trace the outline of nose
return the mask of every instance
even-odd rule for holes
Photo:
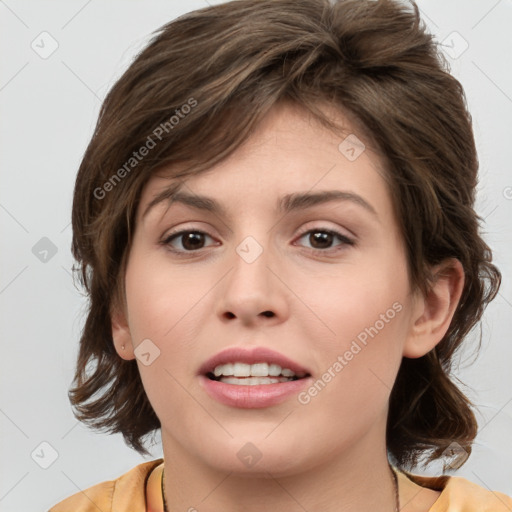
[[[265,248],[256,259],[246,258],[243,251],[236,252],[230,262],[230,270],[223,282],[222,286],[218,287],[217,312],[223,322],[232,322],[237,321],[246,326],[268,325],[281,323],[287,318],[288,310],[286,295],[286,288],[279,276],[279,265],[272,264],[269,252]]]

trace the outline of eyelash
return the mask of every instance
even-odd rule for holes
[[[325,255],[340,250],[339,247],[344,245],[349,246],[355,246],[355,241],[335,230],[324,228],[313,228],[301,233],[298,239],[302,238],[306,235],[313,233],[326,233],[336,237],[343,243],[333,248],[323,249],[310,248],[312,253]],[[177,250],[170,245],[173,240],[183,235],[191,233],[203,234],[211,238],[214,238],[204,231],[192,229],[187,229],[171,233],[163,239],[160,243],[171,251],[179,256],[188,256],[200,252],[203,248],[195,250]]]

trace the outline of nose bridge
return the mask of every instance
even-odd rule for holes
[[[268,237],[262,240],[262,235],[258,236],[260,242],[253,235],[249,235],[242,240],[235,248],[235,254],[233,258],[233,271],[230,279],[232,288],[239,294],[239,300],[243,300],[252,297],[260,300],[264,295],[269,293],[268,265],[270,260],[270,253]]]
[[[231,270],[228,275],[224,286],[221,292],[222,296],[219,302],[219,315],[231,317],[237,317],[245,322],[254,321],[257,317],[280,316],[284,315],[284,298],[280,296],[282,292],[279,288],[279,280],[275,277],[270,269],[273,259],[271,245],[268,234],[263,233],[259,235],[248,235],[236,246],[230,262]]]

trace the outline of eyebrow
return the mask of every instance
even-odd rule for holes
[[[372,205],[359,195],[353,192],[337,190],[327,190],[316,192],[298,192],[285,195],[278,199],[277,210],[279,213],[286,214],[295,211],[304,210],[320,204],[335,201],[348,201],[358,205],[377,217],[377,213]],[[173,203],[181,203],[196,209],[206,211],[218,216],[228,217],[226,209],[218,202],[214,199],[209,197],[197,194],[190,194],[179,190],[182,184],[178,184],[165,189],[152,199],[146,208],[143,214],[143,218],[147,215],[150,210],[158,204],[166,200],[169,202],[169,206]]]

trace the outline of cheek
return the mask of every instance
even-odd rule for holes
[[[388,401],[402,358],[402,348],[407,330],[407,311],[405,287],[399,290],[396,281],[381,281],[381,287],[377,287],[371,277],[377,277],[369,274],[365,277],[373,286],[364,286],[364,279],[346,279],[338,292],[332,294],[330,298],[323,295],[324,306],[322,318],[336,334],[319,338],[317,335],[314,350],[319,356],[316,366],[318,371],[314,385],[301,398],[301,403],[307,403],[306,410],[317,419],[317,424],[333,425],[333,430],[340,429],[347,432],[362,432],[377,421],[385,417]],[[315,332],[310,327],[308,334],[314,340]],[[346,424],[350,418],[350,427]]]
[[[314,327],[319,328],[319,319],[326,328],[321,330],[327,334],[326,339],[330,337],[341,340],[346,340],[354,337],[361,332],[378,322],[378,328],[384,320],[387,325],[399,323],[403,315],[398,314],[400,308],[405,306],[409,289],[407,276],[405,268],[398,269],[375,262],[369,262],[365,264],[359,262],[355,264],[340,268],[324,276],[306,276],[299,281],[298,294],[305,298],[305,302],[316,318]]]
[[[143,250],[135,249],[130,258],[126,273],[126,289],[130,329],[134,338],[135,345],[140,339],[147,338],[154,339],[157,344],[172,335],[179,323],[192,309],[201,296],[201,291],[191,275],[165,263],[165,258],[160,254],[160,250],[145,254]]]
[[[165,382],[179,395],[182,391],[169,374],[176,377],[182,384],[189,384],[195,377],[198,364],[198,340],[205,339],[204,327],[206,323],[206,311],[211,316],[214,306],[210,292],[218,278],[217,274],[211,276],[193,269],[187,270],[183,266],[170,264],[163,251],[146,249],[138,245],[130,256],[126,272],[126,291],[128,307],[128,320],[134,346],[147,339],[154,343],[160,352],[159,356],[151,366],[138,365],[148,393],[158,393],[158,380]]]
[[[383,397],[390,391],[401,361],[403,344],[406,338],[409,322],[409,285],[406,267],[396,249],[392,254],[380,255],[370,258],[362,258],[355,264],[318,281],[302,280],[302,293],[315,316],[314,321],[304,321],[303,328],[308,338],[315,341],[312,357],[316,359],[319,373],[328,372],[325,377],[328,381],[334,373],[337,384],[326,386],[332,388],[331,400],[350,400],[345,390],[352,390],[353,396],[365,395],[371,402],[377,389],[381,389]]]
[[[194,311],[194,306],[205,292],[190,282],[190,276],[163,264],[162,259],[136,248],[130,256],[125,276],[129,326],[135,348],[144,340],[149,339],[156,347],[157,357],[148,365],[137,362],[143,385],[149,400],[158,416],[169,425],[185,414],[190,404],[190,396],[184,391],[183,386],[188,387],[195,369],[192,365],[196,348],[193,341],[198,338],[196,333],[189,331],[193,322],[193,329],[199,329],[201,323],[190,321],[194,318],[190,313]],[[168,409],[173,411],[173,415],[167,416]],[[169,409],[169,401],[173,404]]]

